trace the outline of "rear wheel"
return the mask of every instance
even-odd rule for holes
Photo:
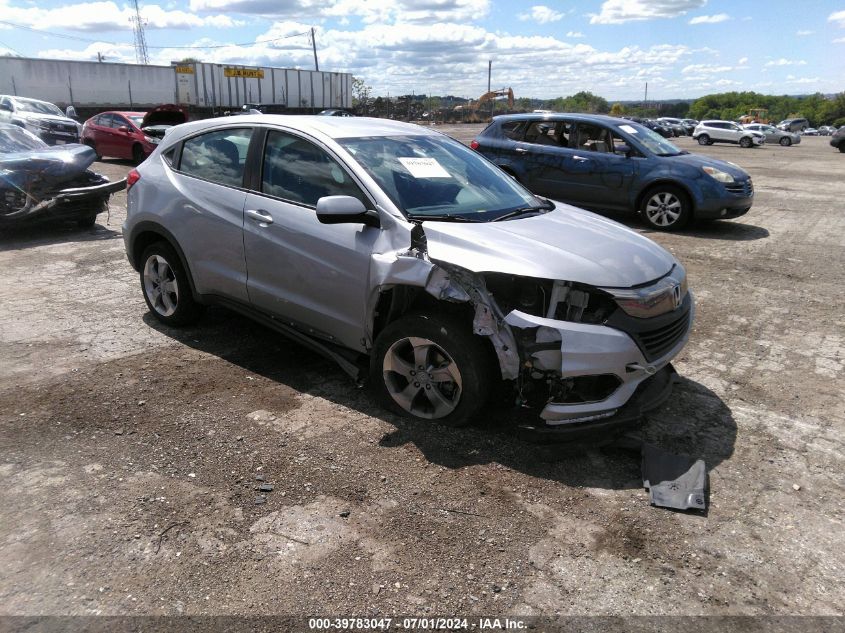
[[[753,143],[752,139],[751,138],[746,136],[741,138],[739,144],[742,148],[748,148],[752,147]]]
[[[456,316],[448,313],[412,313],[392,322],[381,332],[376,340],[371,360],[371,385],[384,406],[404,416],[424,420],[434,420],[447,426],[463,426],[471,422],[487,402],[492,386],[495,359],[486,347],[482,338],[472,333],[470,326]]]
[[[790,138],[788,137],[782,137],[779,142],[780,145],[786,147],[791,146],[792,142]]]
[[[96,214],[92,214],[77,219],[76,223],[79,228],[90,228],[94,226],[96,222]]]
[[[845,143],[843,143],[838,146],[839,153],[845,153]]]
[[[697,140],[699,144],[700,145],[704,146],[705,145],[709,145],[710,143],[710,137],[706,134],[702,134],[698,136]]]
[[[667,184],[657,186],[646,193],[643,197],[640,211],[647,224],[652,228],[663,231],[671,231],[683,228],[690,220],[692,216],[691,204],[686,193],[677,186]]]
[[[147,247],[142,256],[140,278],[144,298],[152,314],[160,321],[169,325],[186,325],[194,322],[202,315],[203,307],[194,300],[186,273],[176,252],[168,243],[161,241]]]
[[[132,160],[136,165],[141,163],[145,159],[145,155],[143,149],[140,144],[134,144],[132,150]]]

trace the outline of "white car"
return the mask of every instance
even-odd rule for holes
[[[716,142],[723,142],[737,144],[745,148],[761,145],[765,143],[765,135],[760,132],[747,129],[732,121],[716,120],[707,120],[699,122],[692,135],[700,145],[710,145]]]

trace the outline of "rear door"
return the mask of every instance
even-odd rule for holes
[[[233,126],[209,131],[187,138],[182,145],[177,167],[171,174],[175,195],[168,208],[160,211],[170,218],[168,225],[186,255],[198,291],[202,294],[218,295],[244,302],[248,301],[246,286],[246,267],[243,242],[243,214],[246,191],[243,182],[246,159],[252,131],[250,126]]]
[[[246,199],[244,241],[248,272],[248,290],[251,303],[261,310],[279,316],[306,333],[356,349],[362,349],[371,257],[379,229],[359,224],[321,224],[317,218],[315,206],[322,196],[348,195],[360,198],[368,209],[376,209],[374,204],[338,158],[314,140],[288,131],[269,129],[261,151],[261,172],[253,181]]]

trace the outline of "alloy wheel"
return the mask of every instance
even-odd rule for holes
[[[166,317],[173,315],[177,309],[179,297],[178,283],[173,269],[161,255],[153,254],[145,262],[143,275],[144,285],[144,290],[154,310],[159,314]]]
[[[414,416],[429,419],[436,419],[445,417],[452,413],[458,405],[462,394],[462,378],[458,366],[449,354],[441,347],[429,339],[418,337],[407,337],[398,340],[391,345],[384,356],[382,368],[384,383],[391,398],[404,410]]]
[[[649,221],[656,225],[666,227],[670,226],[677,222],[683,210],[681,201],[675,194],[668,192],[656,192],[648,201],[645,207],[645,212]]]

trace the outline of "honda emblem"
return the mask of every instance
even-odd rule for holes
[[[676,309],[681,306],[682,300],[681,289],[681,285],[676,283],[672,288],[673,307]]]

